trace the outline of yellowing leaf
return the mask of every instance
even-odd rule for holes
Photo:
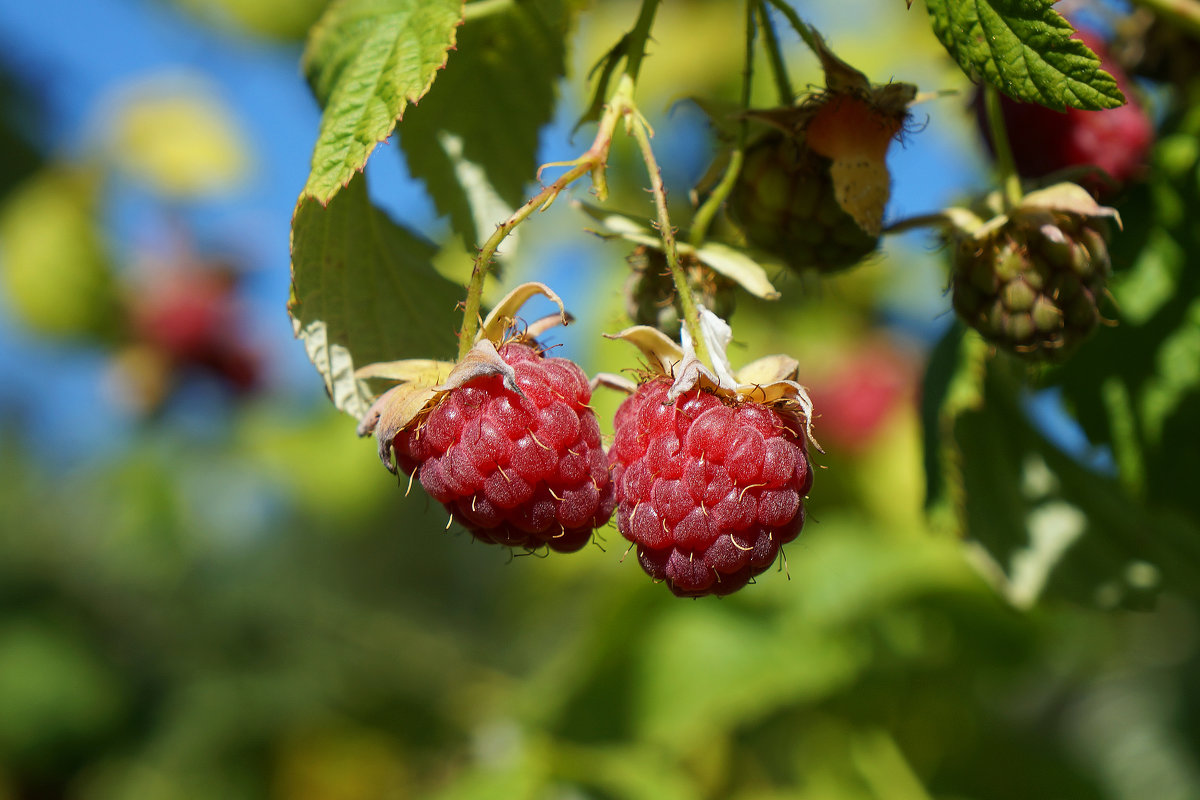
[[[0,211],[0,284],[4,291],[6,304],[23,323],[39,334],[62,337],[82,337],[109,332],[115,327],[116,301],[111,268],[95,215],[97,183],[95,174],[62,168],[40,172],[13,191]]]

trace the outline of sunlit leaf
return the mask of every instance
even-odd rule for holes
[[[448,52],[454,45],[456,29],[462,14],[462,0],[340,0],[332,4],[312,30],[304,55],[303,68],[324,111],[305,194],[325,203],[359,171],[376,145],[387,138],[409,105],[427,94],[439,69],[445,65]]]
[[[1081,41],[1069,38],[1074,29],[1053,7],[1053,0],[925,0],[934,32],[965,73],[974,80],[984,80],[1014,99],[1043,105],[1058,110],[1068,107],[1093,110],[1120,106],[1126,101],[1114,78],[1100,68],[1099,58]]]

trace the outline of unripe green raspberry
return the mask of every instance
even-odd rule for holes
[[[655,327],[673,338],[677,338],[681,327],[681,315],[676,298],[676,290],[663,251],[640,244],[626,258],[632,271],[625,285],[627,313],[635,323]],[[698,302],[723,318],[731,317],[735,306],[734,283],[697,259],[694,255],[680,253],[680,263],[686,274]]]
[[[1097,305],[1111,270],[1106,241],[1108,232],[1103,221],[1086,219],[1067,213],[1058,213],[1009,220],[983,237],[963,237],[955,247],[952,286],[953,306],[960,317],[989,341],[1023,357],[1043,361],[1059,361],[1092,333],[1101,318]]]
[[[838,203],[830,173],[830,161],[809,149],[802,139],[771,131],[749,147],[738,179],[727,201],[729,217],[741,230],[749,244],[774,255],[796,271],[814,269],[821,272],[833,272],[856,264],[876,249],[879,238],[867,233]]]

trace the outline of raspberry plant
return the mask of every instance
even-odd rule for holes
[[[897,219],[888,159],[893,143],[920,135],[920,117],[952,113],[938,90],[906,81],[902,59],[873,78],[838,55],[840,40],[823,38],[786,0],[747,0],[726,10],[744,59],[739,91],[698,99],[717,134],[709,170],[685,206],[670,203],[658,157],[672,142],[659,140],[639,98],[639,79],[653,67],[654,43],[675,33],[657,24],[659,0],[631,5],[629,28],[598,60],[579,126],[593,139],[574,160],[536,166],[537,133],[552,118],[576,7],[563,1],[337,0],[311,30],[302,66],[324,111],[309,176],[295,211],[291,318],[334,403],[376,436],[384,464],[409,474],[479,539],[528,549],[578,550],[617,504],[616,526],[649,574],[679,595],[727,594],[766,569],[801,529],[807,505],[819,512],[821,479],[813,480],[821,411],[809,401],[801,365],[785,352],[802,344],[776,339],[779,355],[756,354],[748,373],[732,373],[725,349],[739,324],[735,295],[786,303],[820,292],[810,280],[787,282],[788,272],[820,277],[886,258],[888,236],[924,226],[946,244],[946,285],[957,320],[929,359],[922,401],[930,520],[974,541],[985,574],[1015,603],[1032,602],[1052,571],[1084,594],[1106,588],[1123,600],[1122,565],[1136,560],[1176,574],[1179,536],[1115,536],[1099,497],[1156,495],[1151,465],[1172,417],[1131,418],[1167,381],[1178,399],[1197,382],[1144,373],[1129,382],[1112,371],[1078,368],[1126,340],[1164,349],[1168,336],[1153,339],[1159,305],[1143,300],[1149,231],[1182,224],[1176,217],[1101,205],[1066,172],[1023,183],[1014,151],[1028,164],[1029,133],[1006,127],[1002,108],[1029,102],[1101,129],[1113,122],[1112,148],[1129,147],[1128,158],[1085,166],[1139,163],[1150,138],[1145,116],[1137,136],[1122,136],[1129,84],[1102,68],[1095,39],[1081,40],[1050,2],[926,0],[931,31],[977,89],[995,165],[995,191],[956,207]],[[556,299],[537,271],[483,318],[502,247],[513,233],[587,178],[592,196],[580,225],[622,243],[605,258],[625,287],[627,313],[637,325],[619,334],[642,349],[620,376],[600,375],[591,382],[630,392],[614,419],[596,422],[583,376],[598,370],[547,354],[544,324],[520,318],[520,302],[537,293]],[[363,169],[397,130],[408,164],[467,251],[445,250],[463,268],[433,269],[434,246],[374,206]],[[1091,520],[1076,535],[1108,554],[1076,572],[1043,553],[1033,594],[1013,555],[1038,536],[1038,500],[1017,499],[995,512],[991,498],[1015,494],[1034,462],[1050,468],[1057,497]],[[1055,450],[1022,409],[1021,397],[1052,386],[1073,403],[1085,435],[1116,454],[1116,474],[1092,473]],[[823,85],[796,92],[787,43],[798,40],[824,74]],[[609,169],[649,191],[654,212],[609,195]],[[1177,131],[1196,124],[1179,103],[1165,114]],[[1195,156],[1180,152],[1173,162],[1182,192],[1194,192],[1182,163]],[[980,446],[986,430],[1003,436],[994,454]],[[765,90],[776,94],[775,106],[755,104]],[[1153,208],[1171,208],[1159,185]],[[1158,498],[1167,509],[1182,498],[1169,492]],[[465,288],[444,276],[470,272]],[[1116,179],[1137,181],[1139,173],[1122,168]],[[1048,154],[1062,149],[1058,136],[1041,148]],[[1137,524],[1158,526],[1155,510]]]

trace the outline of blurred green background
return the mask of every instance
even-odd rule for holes
[[[415,487],[408,497],[325,398],[286,320],[288,223],[319,119],[297,67],[301,38],[324,4],[273,0],[50,0],[0,9],[0,574],[0,800],[255,798],[346,800],[385,798],[856,800],[1079,798],[1181,800],[1200,796],[1200,628],[1194,587],[1159,587],[1154,566],[1130,563],[1117,591],[1153,594],[1140,611],[1118,610],[1105,590],[1038,594],[1053,563],[1007,598],[983,574],[979,552],[927,518],[918,384],[932,345],[949,326],[943,262],[928,238],[899,237],[864,267],[825,283],[786,279],[781,304],[739,298],[735,363],[784,349],[798,358],[818,405],[821,455],[806,527],[781,566],[731,598],[680,601],[646,579],[613,527],[578,555],[528,558],[474,543]],[[730,2],[665,2],[640,91],[657,132],[674,203],[705,170],[713,144],[702,115],[677,100],[691,93],[736,95],[741,59]],[[622,326],[623,247],[580,232],[588,223],[563,202],[525,226],[502,283],[547,279],[582,320],[554,340],[590,372],[630,367],[633,354],[597,336]],[[923,10],[856,2],[834,9],[798,4],[835,42],[841,55],[880,82],[894,76],[930,89],[969,89],[929,32]],[[893,154],[896,186],[890,217],[932,210],[987,183],[980,146],[963,96],[929,104],[926,125]],[[604,1],[579,16],[557,120],[543,133],[544,160],[568,158],[587,144],[569,131],[586,98],[586,70],[632,21],[637,4]],[[456,275],[470,263],[396,153],[376,153],[370,169],[377,201],[443,245],[438,265]],[[614,206],[643,209],[642,174],[623,144],[613,154]],[[1047,469],[1020,465],[1026,500],[1053,514]],[[1060,444],[1082,436],[1049,404],[1040,423]],[[787,38],[799,85],[820,83],[816,64]],[[595,407],[607,421],[620,397],[599,394]]]

